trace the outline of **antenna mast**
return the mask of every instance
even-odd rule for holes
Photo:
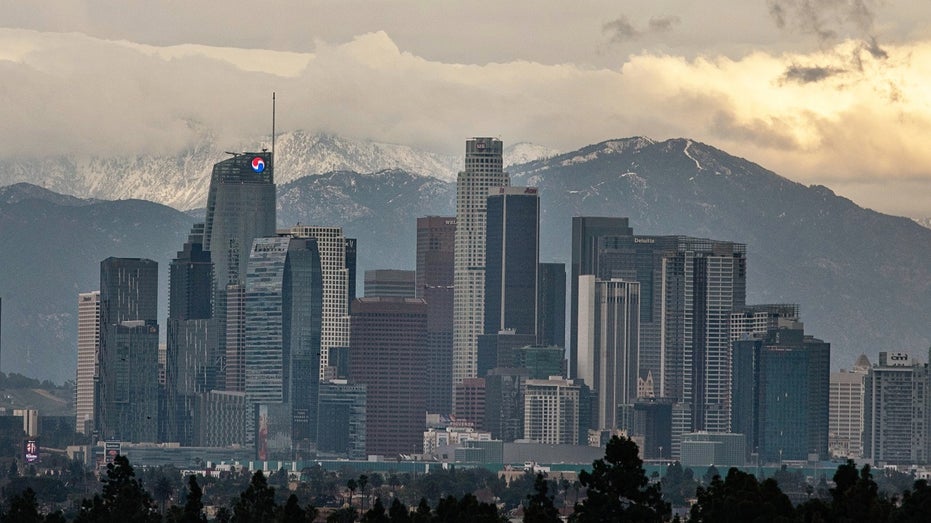
[[[274,167],[275,140],[276,137],[275,130],[276,102],[276,95],[273,91],[273,100],[272,123],[272,167]]]

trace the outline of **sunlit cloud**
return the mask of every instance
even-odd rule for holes
[[[615,137],[645,135],[657,139],[688,136],[744,157],[800,182],[853,187],[882,180],[931,180],[931,149],[925,145],[931,129],[931,85],[931,41],[883,45],[881,56],[859,39],[844,40],[810,53],[751,52],[738,57],[709,55],[692,58],[646,51],[630,56],[619,69],[519,61],[481,64],[460,64],[428,59],[401,48],[385,31],[362,34],[345,43],[315,42],[313,53],[187,45],[157,46],[95,38],[79,34],[0,29],[0,157],[72,154],[127,155],[176,151],[194,145],[205,133],[231,148],[270,132],[270,94],[276,90],[279,101],[278,129],[320,131],[420,147],[436,152],[459,153],[464,137],[480,134],[500,135],[507,142],[528,141],[564,150]]]

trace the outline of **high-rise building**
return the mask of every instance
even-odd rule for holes
[[[674,410],[674,432],[701,430],[729,433],[730,415],[730,314],[745,307],[746,283],[746,249],[744,244],[680,236],[634,236],[625,218],[574,217],[573,221],[572,286],[570,334],[570,374],[577,378],[579,327],[578,276],[588,274],[604,280],[618,278],[640,282],[640,335],[639,374],[645,385],[651,377],[658,382],[653,391],[643,390],[641,395],[669,398],[684,406]],[[691,414],[687,418],[678,419],[683,407]]]
[[[929,440],[927,429],[928,425],[929,377],[928,365],[919,364],[906,353],[896,352],[879,352],[879,362],[868,370],[865,386],[865,403],[863,445],[863,458],[877,466],[889,464],[894,465],[922,464],[928,462]]]
[[[463,379],[475,377],[477,373],[477,346],[478,336],[484,333],[486,218],[487,198],[491,189],[510,185],[509,176],[503,171],[502,142],[496,138],[483,137],[466,140],[465,169],[457,176],[457,186],[454,273],[453,385],[461,383]]]
[[[485,425],[486,383],[485,378],[466,378],[460,383],[456,384],[454,399],[453,412],[458,423],[478,429],[484,429]]]
[[[478,337],[477,354],[477,374],[482,378],[492,369],[498,367],[509,368],[516,367],[514,351],[518,348],[533,345],[536,338],[533,333],[518,334],[511,328],[494,333],[484,334]]]
[[[203,250],[203,224],[195,224],[187,241],[169,266],[169,314],[166,326],[165,405],[162,434],[164,440],[178,442],[184,445],[195,445],[197,429],[194,425],[200,418],[198,414],[198,395],[220,388],[223,381],[220,376],[222,359],[218,353],[218,327],[212,317],[213,279],[213,269],[209,251]]]
[[[528,369],[530,379],[546,379],[550,376],[565,376],[566,368],[564,347],[559,346],[524,346],[513,349],[513,367]]]
[[[417,218],[416,297],[425,299],[428,306],[428,331],[427,386],[427,411],[434,413],[450,413],[452,409],[452,371],[454,254],[456,222],[454,217],[429,216]]]
[[[270,457],[276,455],[291,459],[291,444],[299,448],[316,437],[317,399],[319,376],[319,355],[323,293],[320,256],[314,239],[281,237],[255,238],[249,260],[245,291],[245,388],[247,408],[255,405],[261,414],[266,407],[266,426],[259,426],[256,441],[260,459],[264,449]],[[279,427],[283,434],[272,434],[272,427]],[[276,413],[285,419],[274,419]]]
[[[411,298],[415,297],[415,271],[391,269],[378,269],[374,270],[366,270],[364,276],[364,295],[367,297],[392,297]]]
[[[523,438],[524,430],[524,390],[526,381],[532,377],[527,369],[519,368],[494,368],[484,378],[485,385],[484,389],[485,401],[483,416],[483,427],[491,433],[492,438],[508,442]]]
[[[832,457],[860,459],[863,453],[863,446],[865,381],[871,365],[865,355],[861,355],[850,370],[843,369],[839,372],[831,373],[830,381],[829,428],[829,451]]]
[[[583,400],[579,385],[570,380],[555,376],[545,380],[526,380],[524,402],[524,439],[537,443],[554,444],[580,444],[580,406]]]
[[[148,259],[110,257],[101,262],[100,283],[100,320],[101,330],[98,354],[98,395],[95,410],[95,421],[101,438],[138,442],[159,441],[159,386],[157,302],[158,270],[157,263]]]
[[[537,323],[540,207],[538,191],[535,187],[498,187],[490,190],[486,204],[486,244],[484,322],[484,334],[493,334],[506,330],[512,330],[517,334],[537,335]]]
[[[813,457],[815,462],[828,456],[828,415],[830,371],[830,344],[806,335],[802,329],[773,329],[768,331],[760,351],[759,378],[759,455],[762,462],[775,462],[785,460],[809,460]]]
[[[597,415],[592,421],[596,423],[591,429],[602,430],[611,430],[619,428],[618,409],[623,405],[632,405],[637,397],[639,345],[640,283],[619,279],[601,280],[592,275],[580,275],[578,279],[578,327],[579,331],[577,363],[578,367],[577,377],[587,384],[598,401]]]
[[[317,441],[318,455],[324,455],[357,460],[366,458],[366,438],[367,392],[365,385],[350,383],[346,380],[332,380],[320,385],[318,408],[320,420],[327,420],[318,424]]]
[[[422,366],[427,350],[427,304],[422,298],[371,298],[363,297],[353,301],[349,349],[349,377],[351,383],[367,386],[366,454],[389,455],[418,453],[422,450],[426,408],[426,383],[423,378]]]
[[[228,304],[241,304],[250,252],[254,238],[274,236],[276,223],[276,194],[272,153],[264,152],[237,154],[214,165],[209,186],[202,249],[210,253],[210,259],[214,267],[213,286],[213,316],[216,320],[217,338],[216,359],[219,367],[215,373],[219,381],[230,376],[234,383],[222,384],[226,390],[242,391],[242,339],[240,330],[232,330],[233,339],[227,340],[228,313],[235,324],[241,324],[243,311],[239,309],[228,310]],[[230,291],[235,295],[231,301],[226,296]],[[231,367],[226,362],[230,359],[234,360]]]
[[[731,382],[731,432],[743,434],[746,440],[745,448],[748,453],[748,458],[759,452],[760,398],[760,355],[762,348],[764,335],[732,341],[731,369],[732,373]]]
[[[540,263],[539,269],[538,311],[537,330],[538,339],[537,344],[543,346],[556,346],[565,348],[566,340],[565,332],[566,298],[566,276],[565,263]]]
[[[764,337],[768,330],[786,327],[790,328],[799,321],[799,304],[764,304],[762,305],[749,305],[742,309],[735,311],[731,314],[730,327],[730,340],[735,340]]]
[[[78,295],[78,346],[75,393],[76,433],[89,434],[94,428],[95,379],[98,375],[98,350],[100,338],[100,291],[87,292]]]
[[[312,238],[316,239],[320,255],[323,278],[323,312],[320,357],[320,379],[328,379],[336,374],[331,368],[329,355],[331,347],[349,347],[349,316],[350,296],[355,291],[355,257],[356,247],[355,240],[345,238],[341,227],[331,226],[313,226],[297,225],[281,233],[288,233],[297,238]]]

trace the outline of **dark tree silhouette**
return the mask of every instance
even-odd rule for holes
[[[412,523],[412,518],[408,507],[401,502],[398,498],[394,498],[388,512],[391,523]],[[429,514],[429,507],[428,512]]]
[[[380,498],[376,498],[372,508],[365,513],[362,518],[361,521],[365,523],[392,523],[383,504],[382,503]]]
[[[275,521],[279,523],[312,523],[316,517],[318,511],[312,506],[307,506],[305,509],[300,506],[298,498],[295,494],[291,494],[286,501],[285,505],[278,510]]]
[[[670,512],[670,506],[662,500],[661,491],[659,485],[650,485],[642,465],[642,461],[638,456],[638,447],[631,439],[615,436],[607,443],[605,458],[594,461],[591,473],[584,471],[579,474],[580,485],[587,487],[587,498],[575,505],[575,511],[569,520],[581,523],[609,521],[625,521],[662,522]]]
[[[523,519],[524,523],[557,523],[561,521],[559,513],[554,504],[554,496],[548,494],[548,483],[543,473],[538,473],[535,478],[534,483],[534,492],[527,495],[527,502],[524,508],[524,515]]]
[[[198,483],[195,475],[188,475],[188,490],[185,505],[181,508],[173,506],[167,518],[170,523],[196,523],[207,522],[206,517],[203,513],[203,491]]]
[[[867,463],[858,473],[854,460],[849,460],[844,464],[839,466],[834,476],[835,488],[831,489],[833,513],[837,521],[850,522],[870,522],[885,521],[891,511],[892,505],[887,499],[880,498],[877,483],[872,479],[871,468]]]
[[[779,488],[775,480],[771,478],[759,483],[754,475],[743,472],[735,468],[730,468],[724,481],[717,475],[708,486],[700,486],[697,490],[697,503],[692,507],[689,522],[714,523],[722,521],[791,521],[795,513],[791,501]]]
[[[126,456],[118,455],[111,464],[107,465],[106,478],[102,480],[103,484],[102,494],[97,495],[91,500],[84,500],[79,514],[74,523],[95,522],[113,523],[138,522],[160,522],[161,518],[150,495],[136,478],[135,473]]]
[[[276,510],[274,488],[269,486],[262,471],[256,471],[253,475],[249,485],[245,491],[241,493],[233,508],[232,523],[265,523],[273,520]]]

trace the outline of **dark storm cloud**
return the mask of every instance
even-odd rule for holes
[[[870,53],[875,59],[886,59],[888,54],[878,44],[874,31],[876,15],[871,6],[875,2],[871,0],[767,0],[770,15],[779,29],[790,29],[805,34],[812,34],[823,44],[834,40],[852,28],[852,35],[863,40],[862,48]]]
[[[626,15],[622,15],[616,19],[605,23],[602,25],[602,31],[610,35],[611,42],[621,42],[639,37],[641,33],[636,29]]]
[[[680,18],[674,15],[654,16],[649,19],[646,29],[642,30],[637,28],[627,15],[621,15],[617,19],[604,23],[602,27],[602,31],[610,36],[611,43],[619,43],[636,39],[644,35],[649,34],[663,33],[671,31],[673,27],[681,22]]]
[[[783,81],[789,81],[804,84],[818,82],[838,74],[845,72],[843,69],[827,66],[803,66],[796,64],[792,64],[786,70],[782,78]]]
[[[649,27],[651,32],[666,32],[671,30],[674,25],[678,25],[681,21],[679,17],[674,15],[665,15],[667,16],[651,17],[649,21]]]

